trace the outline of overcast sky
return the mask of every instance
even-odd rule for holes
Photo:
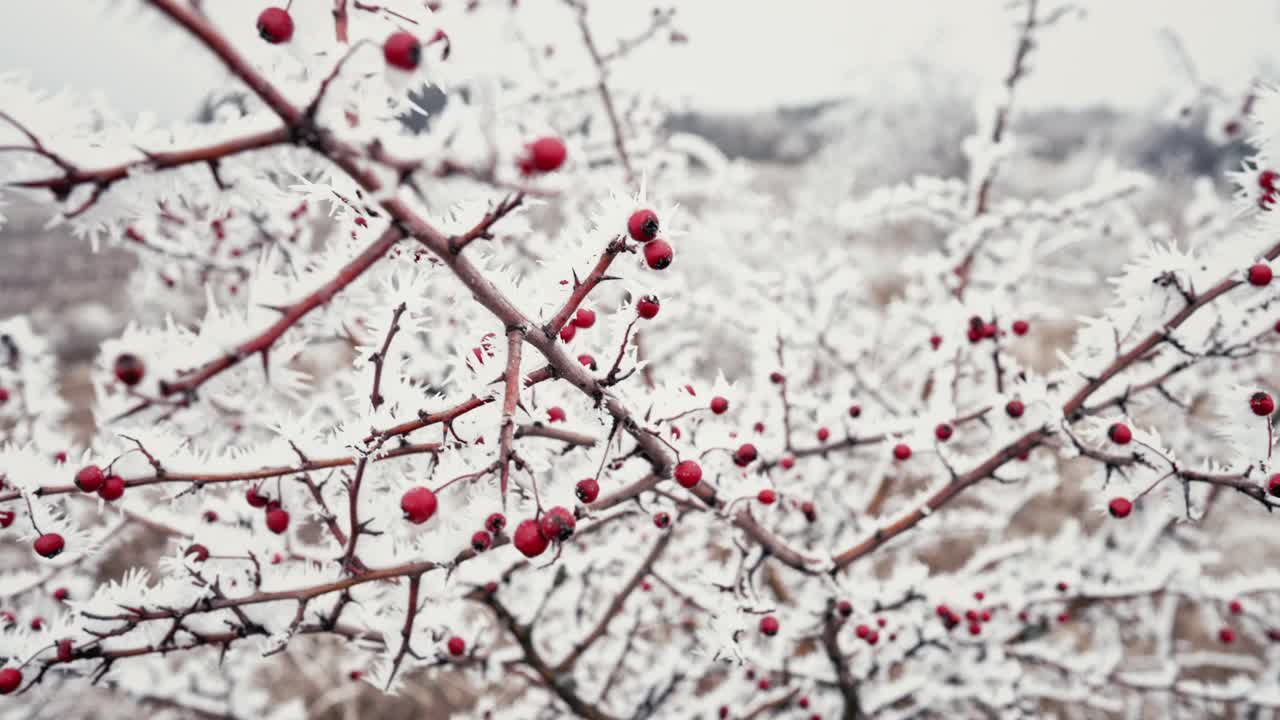
[[[692,38],[689,54],[676,57],[678,72],[663,74],[664,91],[688,97],[696,106],[717,109],[755,109],[837,96],[860,77],[922,56],[961,71],[992,75],[1008,66],[1012,15],[1004,10],[1005,0],[685,0],[677,3],[679,27]],[[1165,27],[1180,35],[1206,78],[1238,92],[1257,71],[1259,58],[1274,55],[1280,28],[1280,0],[1080,0],[1089,16],[1063,23],[1045,35],[1033,80],[1022,87],[1025,104],[1102,102],[1139,107],[1175,88],[1184,78],[1159,36]],[[187,115],[218,75],[207,53],[162,53],[137,23],[110,21],[94,7],[130,4],[138,0],[5,0],[5,16],[0,25],[0,71],[29,71],[39,88],[103,91],[116,109],[129,114],[151,109],[164,118]],[[608,14],[610,4],[638,0],[604,0],[593,4],[595,14]],[[265,0],[210,0],[265,8]],[[523,0],[527,13],[553,0]],[[294,0],[296,4],[330,4],[330,0]]]

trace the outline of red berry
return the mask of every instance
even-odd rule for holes
[[[566,420],[567,416],[564,410],[558,406],[550,407],[547,412],[549,422],[562,422]]]
[[[674,476],[678,484],[685,488],[691,488],[697,485],[702,476],[702,471],[700,466],[695,460],[684,460],[677,464],[674,470]]]
[[[660,303],[658,297],[654,295],[645,295],[637,302],[637,313],[640,318],[649,319],[656,317],[660,308]]]
[[[285,9],[277,7],[270,7],[263,10],[258,17],[257,28],[262,39],[272,44],[280,44],[290,40],[294,31],[294,24],[292,18]]]
[[[980,602],[985,599],[985,594],[981,591],[976,591],[974,594],[974,599]]]
[[[656,528],[665,530],[669,527],[671,520],[669,513],[665,512],[658,512],[653,517],[653,522]]]
[[[1109,513],[1114,517],[1120,519],[1127,517],[1132,512],[1132,503],[1129,499],[1122,497],[1116,497],[1109,502],[1108,507]]]
[[[208,549],[204,545],[198,544],[193,544],[186,549],[183,555],[192,557],[194,562],[203,562],[207,560],[210,554]]]
[[[572,321],[574,325],[580,328],[585,329],[591,328],[596,322],[596,315],[594,311],[587,309],[581,308],[576,311],[575,316]]]
[[[970,326],[967,331],[967,337],[971,343],[977,343],[983,338],[982,329],[981,327],[974,327]]]
[[[448,651],[451,655],[456,657],[464,654],[466,649],[466,643],[461,637],[453,636],[448,640],[447,645]]]
[[[794,457],[790,456],[785,456],[779,460],[780,466],[784,469],[790,469],[794,467],[795,463]]]
[[[811,523],[816,520],[816,509],[814,503],[806,501],[801,504],[801,510],[807,521]]]
[[[15,513],[11,511],[0,511],[0,528],[7,528],[12,525],[15,518]]]
[[[591,503],[598,497],[599,491],[599,485],[597,481],[591,478],[587,478],[579,481],[576,485],[575,489],[575,493],[578,499],[584,503]]]
[[[65,587],[60,587],[55,590],[53,594],[53,598],[58,601],[65,601],[70,597],[69,590]]]
[[[933,349],[935,350],[939,348],[941,344],[943,339],[940,335],[935,334],[930,337],[930,343]]]
[[[117,500],[124,494],[125,488],[124,480],[119,475],[111,475],[104,480],[102,485],[98,491],[100,497],[109,502]]]
[[[981,633],[981,625],[976,622],[971,622],[968,626],[968,630],[971,635],[976,636]]]
[[[505,516],[501,513],[496,512],[489,515],[486,519],[484,524],[486,529],[491,533],[496,535],[502,532],[506,525],[506,521]]]
[[[1252,285],[1260,287],[1268,285],[1272,279],[1273,275],[1272,269],[1267,264],[1259,263],[1250,267],[1248,271],[1248,282]]]
[[[259,488],[255,486],[246,490],[245,496],[248,503],[251,507],[258,508],[265,507],[269,502],[269,498],[259,492]]]
[[[772,505],[776,500],[776,493],[774,490],[765,488],[759,491],[757,498],[760,503],[767,505]]]
[[[141,359],[134,354],[124,353],[115,358],[113,368],[116,378],[126,385],[131,387],[137,385],[143,378],[145,374],[145,366]]]
[[[673,249],[665,240],[655,240],[644,245],[644,257],[649,267],[656,270],[662,270],[668,267],[671,263],[673,259]]]
[[[825,442],[830,438],[830,433],[829,428],[823,427],[818,429],[816,435],[818,442]]]
[[[848,617],[852,615],[853,609],[852,604],[846,600],[842,600],[837,603],[837,610],[839,614],[845,617]]]
[[[935,428],[935,437],[940,441],[944,442],[951,438],[953,434],[953,429],[951,425],[946,423],[940,423]]]
[[[595,370],[595,361],[592,355],[588,354],[580,354],[577,359],[585,367]]]
[[[1108,436],[1111,441],[1117,444],[1122,445],[1128,444],[1132,438],[1132,433],[1129,427],[1122,423],[1114,423],[1108,430]]]
[[[492,539],[489,533],[483,530],[479,530],[472,535],[471,542],[472,549],[477,553],[483,552],[491,547],[492,543]]]
[[[630,237],[637,242],[647,243],[656,239],[659,229],[659,223],[657,215],[650,209],[641,209],[633,212],[628,219],[627,226]]]
[[[203,513],[203,518],[206,522],[211,523],[217,522],[218,516],[216,512],[212,510],[208,510]]]
[[[1242,603],[1238,600],[1232,600],[1229,604],[1229,610],[1232,614],[1236,615],[1240,615],[1243,610]]]
[[[797,702],[798,706],[802,709],[809,709],[810,702],[807,696],[801,696]]]
[[[1066,592],[1069,586],[1065,581],[1059,581],[1056,585],[1057,590],[1060,592]]]
[[[23,678],[22,673],[17,668],[6,668],[0,669],[0,694],[9,694],[20,688]]]
[[[862,410],[860,405],[854,404],[849,407],[848,412],[849,417],[855,419],[860,417]]]
[[[95,492],[101,487],[105,479],[105,475],[101,468],[96,465],[88,465],[81,469],[76,473],[74,481],[77,487],[81,490],[88,493]]]
[[[56,657],[59,662],[69,662],[73,660],[74,654],[72,643],[69,639],[59,640],[56,646]]]
[[[866,641],[868,644],[873,646],[877,644],[879,637],[878,631],[872,630],[867,637]]]
[[[729,402],[725,397],[717,396],[711,399],[710,408],[715,415],[720,415],[726,412],[729,407]]]
[[[764,635],[772,637],[779,631],[780,625],[776,617],[772,615],[764,615],[759,622],[759,629]]]
[[[1235,633],[1231,628],[1226,627],[1219,629],[1218,636],[1221,643],[1226,644],[1231,644],[1235,639]]]
[[[573,514],[562,506],[556,506],[547,511],[540,519],[540,530],[548,540],[563,542],[573,535],[576,524]]]
[[[771,383],[779,385],[785,383],[785,377],[780,371],[774,371],[770,373],[769,379]]]
[[[562,140],[556,137],[541,137],[529,145],[529,163],[533,170],[544,173],[554,171],[562,165],[567,156],[567,150]]]
[[[912,451],[908,444],[902,443],[897,443],[893,449],[894,458],[900,461],[905,461],[911,457]]]
[[[1250,400],[1250,407],[1254,414],[1263,417],[1271,415],[1275,409],[1275,404],[1273,398],[1266,392],[1259,391],[1251,395]]]
[[[1006,413],[1012,418],[1019,418],[1025,413],[1025,406],[1021,401],[1013,400],[1006,404]]]
[[[861,624],[855,627],[855,635],[860,639],[865,639],[869,636],[871,632],[871,628],[865,624]]]
[[[1016,336],[1023,336],[1029,331],[1029,323],[1024,320],[1017,320],[1012,323],[1011,329]]]
[[[414,524],[422,524],[429,520],[435,513],[438,505],[437,499],[433,491],[425,487],[415,487],[406,491],[402,496],[400,504],[405,519]]]
[[[754,445],[749,443],[744,443],[734,452],[733,459],[736,465],[742,467],[746,467],[757,458],[757,451]]]
[[[283,509],[277,508],[266,513],[266,525],[269,530],[276,534],[282,534],[287,530],[290,518],[289,513]]]
[[[65,546],[64,538],[59,533],[46,533],[41,535],[34,541],[33,546],[36,553],[45,558],[51,559],[62,553]]]
[[[397,31],[389,36],[385,41],[383,47],[384,59],[391,66],[408,71],[416,70],[421,58],[421,45],[415,36],[407,32]]]
[[[35,631],[41,630],[44,626],[44,618],[37,616],[32,619],[30,623],[30,628]]]
[[[998,326],[994,323],[987,323],[982,328],[982,338],[993,338],[997,336],[998,332]]]
[[[10,398],[10,393],[8,389],[0,386],[0,405],[7,403]]]
[[[1064,612],[1058,615],[1056,619],[1059,624],[1064,624],[1070,621],[1070,616],[1068,613]]]
[[[530,518],[521,522],[516,529],[513,536],[513,543],[522,554],[531,558],[540,555],[547,549],[549,542],[540,529],[539,522]]]
[[[1277,192],[1277,180],[1280,180],[1280,174],[1273,170],[1269,169],[1263,171],[1259,174],[1258,181],[1259,187],[1270,193]]]
[[[1267,487],[1269,494],[1275,497],[1280,497],[1280,473],[1274,474],[1269,478]]]
[[[571,342],[576,335],[577,327],[572,324],[565,324],[559,332],[559,336],[562,342],[567,343]]]

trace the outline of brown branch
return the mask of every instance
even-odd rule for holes
[[[326,304],[377,262],[386,256],[388,252],[403,236],[399,228],[393,225],[363,251],[348,263],[330,280],[302,299],[281,309],[281,318],[254,337],[240,344],[232,351],[196,370],[183,374],[171,381],[161,381],[160,393],[165,396],[179,393],[192,393],[206,382],[245,359],[257,354],[262,354],[265,369],[268,365],[268,354],[275,342],[287,331],[313,310]]]
[[[631,183],[634,179],[634,173],[624,140],[624,134],[607,80],[608,73],[606,62],[595,42],[586,17],[587,9],[585,4],[576,0],[565,0],[568,4],[576,10],[578,15],[577,22],[585,45],[597,69],[599,78],[597,87],[613,133],[614,144],[617,154],[625,172],[626,183]]]
[[[597,623],[554,668],[555,673],[560,674],[569,671],[583,654],[597,641],[604,636],[610,623],[622,610],[627,600],[648,574],[674,535],[672,531],[661,535],[649,553],[642,561],[626,584],[614,596]]]
[[[414,623],[418,610],[418,599],[421,575],[415,575],[410,577],[405,621],[401,631],[402,643],[394,658],[389,672],[385,689],[389,690],[396,674],[406,654],[410,653],[410,642]]]
[[[609,242],[605,250],[585,280],[578,281],[575,274],[575,284],[570,296],[557,314],[544,326],[543,331],[548,338],[554,338],[574,314],[587,295],[602,281],[607,279],[606,272],[618,254],[625,246],[625,238],[619,235]]]
[[[515,433],[515,438],[530,437],[538,437],[562,441],[570,445],[586,447],[594,446],[598,442],[597,438],[586,434],[555,428],[540,424],[530,424],[517,427]]]
[[[844,720],[862,720],[865,716],[862,711],[859,696],[857,681],[852,675],[847,658],[839,646],[839,634],[845,623],[836,610],[835,601],[831,599],[827,606],[827,618],[821,638],[824,651],[833,666],[843,701],[843,710],[841,716]]]
[[[252,481],[295,474],[300,474],[355,465],[356,461],[349,456],[306,461],[296,465],[270,467],[247,471],[224,473],[177,473],[167,470],[163,473],[128,479],[124,481],[126,487],[138,487],[156,484],[175,483],[189,484],[194,487],[233,482]],[[435,453],[442,447],[437,443],[423,443],[404,446],[376,453],[369,460],[375,462],[421,453]],[[37,497],[83,492],[73,484],[42,486],[37,488],[31,493]],[[0,495],[0,503],[23,498],[22,492],[14,491]]]
[[[473,397],[451,408],[431,413],[420,411],[418,419],[398,424],[376,432],[364,438],[364,442],[371,443],[379,439],[385,439],[405,435],[428,426],[442,423],[446,425],[458,417],[494,401],[494,395],[483,397]],[[530,387],[556,377],[553,368],[545,367],[524,376],[524,387]]]
[[[402,302],[394,310],[391,323],[380,350],[374,353],[370,359],[375,365],[373,384],[370,396],[372,406],[376,411],[385,400],[380,392],[380,387],[384,365],[392,340],[400,328],[399,321],[406,309],[406,304]]]
[[[505,508],[510,475],[511,448],[515,430],[514,413],[519,401],[520,377],[520,366],[525,330],[523,326],[509,328],[507,332],[508,348],[507,366],[505,372],[505,388],[500,431],[500,490],[502,503]]]
[[[487,239],[492,239],[491,228],[499,221],[522,204],[524,197],[524,193],[518,192],[512,196],[505,198],[495,207],[486,213],[480,221],[463,235],[449,238],[449,250],[455,254],[460,252],[473,241],[480,238]]]

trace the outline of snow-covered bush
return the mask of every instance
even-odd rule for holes
[[[838,157],[820,158],[786,205],[752,189],[753,167],[724,158],[708,142],[662,129],[672,105],[626,68],[651,52],[680,53],[686,42],[675,11],[609,2],[295,2],[286,10],[251,1],[132,0],[117,7],[157,39],[157,63],[210,54],[228,71],[221,94],[244,93],[244,105],[214,103],[209,124],[134,127],[81,98],[40,96],[19,75],[0,78],[0,176],[6,199],[37,199],[85,241],[135,250],[134,322],[102,347],[94,373],[96,431],[87,447],[76,444],[42,330],[21,317],[0,322],[0,503],[1,715],[111,712],[87,687],[179,717],[293,718],[319,714],[362,686],[405,695],[439,682],[464,683],[478,692],[465,717],[1148,717],[1279,705],[1280,572],[1251,537],[1280,501],[1280,473],[1272,475],[1277,286],[1280,94],[1262,88],[1238,122],[1258,153],[1234,177],[1234,199],[1203,186],[1175,226],[1139,213],[1133,199],[1161,181],[1104,163],[1090,187],[1032,201],[1001,196],[995,178],[1017,155],[1010,122],[1038,35],[1072,13],[1024,2],[1011,67],[980,99],[966,178],[923,177],[852,198]],[[445,93],[420,134],[407,128],[423,83]],[[892,240],[905,224],[931,228],[938,245],[905,249]],[[303,701],[280,687],[300,675],[324,697]],[[1057,358],[1042,353],[1051,332],[1075,335]]]

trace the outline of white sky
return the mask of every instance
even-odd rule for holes
[[[1010,54],[1012,15],[1003,9],[1005,0],[669,0],[678,6],[678,26],[693,39],[689,50],[670,53],[670,66],[650,75],[662,78],[663,91],[687,96],[695,106],[713,109],[754,109],[836,96],[860,78],[923,56],[954,69],[991,76],[1005,71]],[[1096,102],[1138,107],[1178,86],[1184,78],[1158,35],[1164,26],[1181,35],[1205,77],[1238,92],[1258,69],[1258,58],[1273,56],[1280,28],[1280,0],[1079,0],[1089,16],[1065,22],[1046,33],[1032,79],[1022,87],[1022,102],[1032,105]],[[28,71],[39,88],[103,91],[113,106],[128,114],[150,109],[163,118],[186,116],[219,75],[208,55],[161,52],[140,25],[107,22],[92,7],[133,3],[137,0],[7,0],[0,28],[0,71]],[[595,16],[609,15],[611,3],[627,3],[633,11],[637,0],[597,0],[593,5]],[[268,0],[205,0],[265,7]],[[536,10],[538,3],[561,4],[556,0],[523,0],[524,8]],[[295,4],[329,5],[332,0],[294,0]]]

